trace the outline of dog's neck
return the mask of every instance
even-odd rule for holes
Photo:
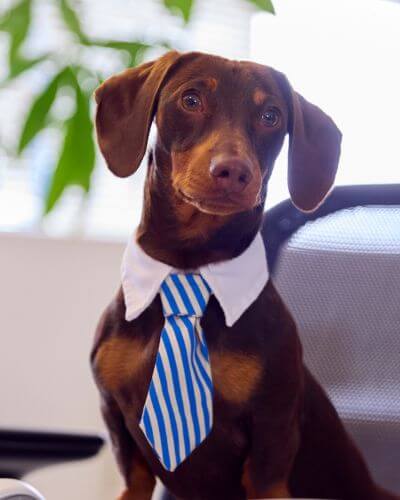
[[[180,269],[194,269],[209,263],[232,259],[241,254],[252,241],[260,227],[263,213],[263,205],[256,206],[253,210],[227,216],[213,215],[202,212],[187,202],[182,200],[172,187],[170,178],[171,162],[169,155],[156,147],[155,154],[150,153],[144,196],[144,201],[141,221],[137,233],[137,241],[144,251],[153,258]]]

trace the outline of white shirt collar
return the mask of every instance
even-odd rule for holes
[[[264,244],[261,236],[258,232],[256,237],[245,251],[234,259],[200,267],[198,271],[207,282],[218,301],[224,313],[227,327],[231,327],[257,298],[267,283],[269,277]],[[177,270],[170,266],[154,259],[145,253],[138,244],[134,235],[130,240],[124,254],[121,268],[122,278],[122,285],[126,309],[125,320],[130,321],[138,317],[150,304],[158,292],[162,283],[169,273]]]

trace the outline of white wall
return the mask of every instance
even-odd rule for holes
[[[122,244],[72,240],[54,240],[28,236],[0,234],[0,427],[27,428],[76,431],[105,431],[99,411],[97,391],[92,381],[88,360],[95,326],[100,314],[115,292],[119,281],[119,269],[123,248]],[[120,490],[120,481],[109,449],[104,449],[100,456],[90,460],[43,469],[26,478],[43,493],[48,500],[111,500]]]

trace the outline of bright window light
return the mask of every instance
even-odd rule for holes
[[[273,0],[278,15],[258,14],[253,17],[251,33],[251,58],[256,61],[274,67],[287,75],[294,88],[312,102],[320,107],[333,118],[343,133],[342,155],[336,184],[399,183],[400,176],[400,4],[382,0]],[[276,165],[268,193],[268,207],[289,196],[286,185],[286,154],[283,152]]]

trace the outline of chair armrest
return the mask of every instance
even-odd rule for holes
[[[0,477],[19,479],[36,469],[46,466],[71,461],[85,459],[96,455],[104,444],[104,440],[101,436],[93,434],[58,433],[54,432],[17,430],[0,430]]]
[[[43,496],[36,490],[31,486],[24,482],[13,479],[0,479],[0,500],[45,500]]]

